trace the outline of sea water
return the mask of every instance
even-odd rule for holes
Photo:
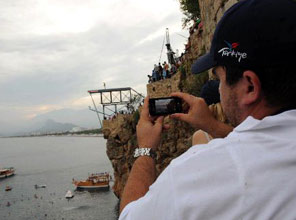
[[[106,155],[106,140],[100,137],[65,137],[48,136],[44,137],[1,138],[0,139],[0,167],[6,166],[7,167],[13,166],[16,171],[16,175],[12,177],[0,180],[0,220],[17,220],[50,219],[63,220],[100,219],[105,220],[118,218],[118,200],[111,190],[103,192],[75,192],[75,187],[72,183],[72,178],[79,180],[86,179],[90,173],[101,172],[109,172],[112,174],[112,166]],[[68,201],[64,196],[69,189],[74,193],[74,197]],[[40,185],[45,184],[47,188],[41,188],[35,189],[34,184]],[[12,191],[5,191],[6,186],[12,187]]]

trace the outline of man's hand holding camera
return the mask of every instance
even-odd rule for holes
[[[149,115],[149,97],[145,97],[144,104],[141,112],[141,116],[137,126],[137,138],[139,147],[144,148],[151,148],[156,149],[160,142],[162,129],[163,125],[163,118],[165,117],[161,116],[156,118]]]
[[[178,92],[170,94],[173,96],[178,97],[182,99],[185,101],[189,108],[187,112],[185,113],[176,113],[171,115],[171,118],[174,118],[185,122],[189,124],[196,129],[201,129],[205,131],[209,131],[208,126],[216,122],[216,120],[212,115],[204,99],[193,96],[185,93]]]
[[[188,106],[188,111],[185,113],[177,113],[170,115],[170,117],[179,120],[183,121],[189,124],[197,130],[201,129],[211,134],[213,134],[212,130],[216,127],[218,122],[213,116],[207,105],[203,99],[185,93],[177,92],[170,95],[181,98]],[[146,96],[140,119],[137,126],[137,133],[138,143],[140,147],[151,148],[156,149],[160,142],[162,129],[166,125],[163,125],[163,116],[157,117],[157,118],[149,116],[149,98]]]

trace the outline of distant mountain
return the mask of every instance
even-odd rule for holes
[[[70,109],[61,109],[39,115],[32,119],[31,123],[33,123],[35,128],[37,127],[35,126],[42,124],[46,121],[50,119],[61,123],[69,123],[74,124],[81,127],[90,128],[99,128],[100,124],[96,115],[96,113],[89,111],[91,110],[85,109],[80,110]]]
[[[61,109],[38,115],[30,120],[25,120],[21,121],[21,120],[14,124],[10,122],[2,121],[0,119],[0,132],[1,132],[0,136],[17,136],[28,135],[34,132],[61,132],[65,130],[72,130],[74,127],[92,129],[96,129],[100,128],[100,124],[97,117],[96,113],[93,112],[87,109],[75,110],[77,109]]]
[[[71,131],[73,129],[78,127],[79,126],[69,123],[63,123],[57,122],[51,119],[50,119],[46,121],[42,127],[30,133],[41,134],[51,133],[56,132],[62,132]]]

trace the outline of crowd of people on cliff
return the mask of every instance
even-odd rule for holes
[[[185,46],[185,53],[182,53],[180,57],[176,60],[176,64],[167,64],[165,60],[163,64],[162,65],[159,61],[158,65],[154,63],[154,67],[151,75],[147,75],[148,79],[148,83],[152,83],[157,81],[169,78],[176,73],[179,67],[182,63],[183,58],[184,60],[184,55],[189,52],[189,48],[191,47],[190,37],[189,38],[188,36],[188,41],[186,45]],[[195,32],[198,32],[199,35],[203,30],[203,22],[199,19],[197,19],[189,30],[189,32],[190,36]]]
[[[154,63],[154,67],[151,75],[147,75],[148,79],[148,83],[152,83],[157,81],[169,78],[176,73],[177,73],[178,68],[181,66],[182,62],[183,59],[184,61],[184,55],[189,52],[189,48],[191,47],[190,37],[188,37],[188,41],[186,45],[185,46],[185,52],[181,54],[181,56],[176,59],[175,62],[177,64],[167,64],[165,60],[163,64],[162,65],[159,61],[158,65]],[[193,25],[189,30],[189,34],[191,35],[195,32],[197,31],[200,34],[202,32],[203,28],[203,21],[202,23],[200,19],[196,20]]]
[[[154,69],[153,67],[152,73],[151,75],[147,75],[149,79],[148,78],[148,83],[150,83],[165,79],[169,78],[177,72],[177,67],[175,64],[171,64],[169,65],[165,60],[163,64],[159,63],[158,65],[156,64],[154,64]]]

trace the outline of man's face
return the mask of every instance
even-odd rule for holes
[[[220,97],[223,110],[223,111],[227,118],[230,123],[235,127],[239,124],[240,124],[241,120],[242,111],[239,107],[238,100],[239,100],[238,91],[238,82],[234,85],[230,86],[226,83],[226,72],[224,68],[220,66],[219,66],[215,68],[215,72],[218,77],[220,81],[219,88]]]

